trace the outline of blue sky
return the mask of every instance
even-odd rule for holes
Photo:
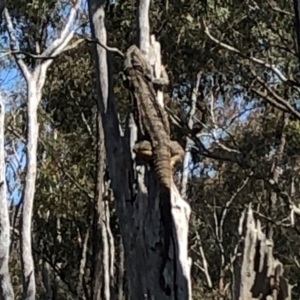
[[[20,167],[24,168],[26,160],[22,150],[22,145],[21,143],[17,145],[17,151],[14,153],[17,155],[11,154],[13,155],[7,155],[6,159],[7,163],[6,167],[6,171],[8,183],[8,197],[9,201],[14,202],[12,203],[18,202],[21,196],[20,191],[19,184],[14,179],[14,174]],[[4,96],[4,101],[6,105],[6,112],[11,107],[10,103],[14,97],[12,97],[12,94],[17,92],[17,86],[16,88],[17,83],[21,81],[22,78],[16,68],[12,67],[13,68],[2,70],[0,73],[0,83],[2,88],[2,92]],[[10,148],[10,144],[8,147]]]

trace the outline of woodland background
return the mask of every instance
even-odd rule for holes
[[[236,247],[240,241],[237,229],[242,211],[251,203],[255,218],[260,220],[263,228],[274,241],[274,256],[284,264],[284,275],[293,287],[293,299],[299,299],[300,245],[300,224],[296,214],[291,214],[299,204],[300,190],[299,174],[300,164],[300,113],[296,113],[299,105],[299,65],[293,1],[281,0],[271,1],[207,0],[158,1],[152,0],[150,10],[151,32],[161,44],[162,59],[170,79],[170,85],[165,91],[165,105],[171,117],[173,137],[187,148],[187,133],[198,136],[199,144],[191,146],[188,170],[188,184],[183,193],[192,208],[189,232],[189,254],[192,259],[191,276],[194,299],[229,299],[231,278],[231,264],[236,254]],[[54,58],[48,71],[38,111],[39,130],[37,171],[31,231],[36,285],[36,299],[106,299],[104,288],[107,265],[103,264],[95,271],[97,255],[103,256],[104,244],[109,246],[109,280],[111,299],[128,299],[123,250],[113,196],[106,167],[103,171],[102,235],[96,220],[98,206],[96,197],[97,165],[99,158],[97,147],[98,129],[95,72],[92,48],[95,42],[90,36],[88,5],[84,0],[80,6],[76,30],[69,50]],[[1,95],[6,108],[5,121],[5,157],[11,240],[9,251],[9,269],[16,300],[20,299],[23,288],[20,257],[20,222],[27,157],[25,151],[28,113],[26,84],[22,73],[16,64],[15,56],[21,54],[30,70],[36,66],[37,45],[43,51],[62,30],[71,5],[69,1],[41,0],[19,1],[11,0],[6,5],[12,19],[20,53],[12,53],[4,14],[1,21]],[[136,2],[127,0],[105,5],[107,33],[107,45],[124,51],[136,41]],[[120,73],[123,67],[123,60],[112,52],[113,85],[121,127],[125,128],[129,97],[122,84]],[[99,298],[92,295],[96,280],[101,291]],[[178,170],[176,180],[179,187],[182,170]]]

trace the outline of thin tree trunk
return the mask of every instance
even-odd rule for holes
[[[11,282],[9,271],[9,260],[10,238],[10,225],[8,208],[9,204],[7,200],[6,193],[6,173],[5,160],[4,137],[4,129],[5,107],[1,97],[0,102],[0,299],[7,300],[14,300],[14,294]]]
[[[29,70],[23,59],[15,53],[14,58],[27,83],[28,110],[27,115],[27,134],[26,147],[27,159],[25,185],[22,200],[21,231],[21,258],[23,282],[23,299],[32,300],[36,300],[36,292],[34,268],[34,263],[32,253],[32,246],[31,227],[35,188],[37,168],[37,155],[38,133],[37,111],[42,95],[42,91],[46,78],[46,73],[48,68],[53,61],[52,59],[46,59],[39,61],[33,71]],[[65,26],[60,35],[41,55],[42,57],[56,56],[62,53],[74,35],[74,29],[71,31],[71,26],[76,17],[78,8],[82,0],[77,0],[71,9]],[[17,46],[16,35],[10,15],[5,7],[5,17],[7,25],[8,34],[10,39],[10,45],[12,52],[16,52]]]
[[[45,291],[45,295],[44,296],[46,300],[52,300],[53,298],[53,292],[51,286],[51,277],[50,279],[51,274],[51,270],[50,270],[48,262],[47,262],[43,260],[42,263],[42,280]]]
[[[93,254],[94,266],[92,278],[92,300],[98,300],[102,299],[101,294],[102,287],[105,300],[110,300],[110,279],[109,248],[107,232],[107,227],[110,224],[105,224],[105,206],[103,202],[103,181],[105,161],[104,162],[105,155],[104,140],[101,116],[99,113],[97,116],[97,156],[96,154],[97,174],[96,187],[95,200],[94,215]]]
[[[107,195],[106,200],[103,201],[103,211],[104,215],[103,224],[103,236],[105,233],[105,243],[103,243],[103,246],[106,247],[107,251],[106,252],[104,248],[104,254],[106,254],[105,258],[108,259],[106,263],[108,268],[106,276],[110,279],[106,283],[110,285],[107,285],[107,288],[110,288],[110,299],[115,299],[116,297],[115,289],[114,285],[115,281],[115,271],[114,273],[115,265],[115,243],[114,238],[110,225],[110,211],[109,202],[113,201],[111,196]]]
[[[296,44],[295,42],[297,57],[298,55],[298,62],[300,66],[300,0],[293,0],[294,4],[295,19],[295,23],[296,39]]]
[[[134,282],[135,276],[129,278],[136,268],[135,264],[130,266],[130,262],[128,258],[130,251],[132,240],[131,232],[133,227],[132,218],[128,219],[126,212],[128,200],[131,200],[131,187],[127,186],[130,181],[130,174],[132,174],[131,165],[127,165],[130,158],[129,145],[125,148],[125,144],[120,134],[120,129],[115,106],[114,95],[112,91],[112,79],[109,70],[109,65],[108,54],[106,50],[98,45],[94,44],[96,67],[98,102],[99,113],[101,113],[105,142],[106,153],[109,173],[117,207],[117,213],[119,218],[121,235],[124,242],[125,256],[125,262],[128,272],[127,276],[129,284]],[[105,23],[105,9],[106,1],[91,0],[88,2],[89,8],[92,36],[105,45],[107,41]],[[144,293],[141,291],[139,299],[144,299]],[[136,299],[134,296],[129,298]]]
[[[37,165],[37,160],[36,156],[37,152],[38,132],[37,111],[38,104],[41,97],[41,93],[37,87],[36,82],[28,82],[28,92],[27,137],[27,160],[25,184],[22,202],[21,229],[21,260],[23,272],[23,286],[24,288],[23,299],[36,299],[36,290],[34,268],[34,263],[32,253],[32,241],[31,236],[33,204],[34,199]]]

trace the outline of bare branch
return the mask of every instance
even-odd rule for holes
[[[221,215],[221,218],[219,226],[219,236],[222,241],[223,235],[223,227],[226,216],[229,208],[232,203],[239,193],[244,189],[248,182],[250,178],[251,177],[247,177],[246,179],[242,181],[242,183],[238,188],[233,194],[231,197],[226,203]]]
[[[122,51],[115,47],[110,47],[106,45],[101,42],[100,41],[100,40],[96,38],[92,38],[87,36],[76,33],[76,35],[80,37],[85,41],[90,42],[88,43],[93,43],[97,44],[106,50],[110,52],[117,53],[120,57],[124,58],[124,53]],[[68,48],[67,50],[69,50]]]
[[[262,60],[254,57],[249,57],[243,54],[241,51],[234,47],[222,42],[213,36],[210,32],[203,19],[202,23],[205,29],[204,31],[208,38],[212,41],[224,48],[228,50],[237,54],[243,58],[248,59],[248,60],[265,67],[269,69],[275,73],[283,82],[290,82],[290,80],[273,64],[269,64]]]
[[[52,155],[52,157],[56,162],[59,167],[65,176],[68,177],[69,180],[82,192],[90,199],[94,199],[94,196],[90,193],[79,183],[78,182],[70,173],[66,171],[62,164],[59,163],[56,159],[54,155]]]
[[[1,50],[0,52],[4,54],[1,55],[1,57],[4,57],[10,55],[14,56],[21,55],[27,56],[36,59],[53,59],[57,57],[58,56],[50,56],[38,55],[30,53],[26,51],[16,50]]]
[[[264,99],[272,105],[277,108],[284,112],[289,112],[287,108],[283,105],[279,103],[273,98],[267,95],[267,93],[253,88],[250,88],[250,90],[263,99]]]
[[[83,37],[72,44],[68,46],[67,46],[59,53],[55,55],[45,55],[45,53],[38,55],[40,54],[33,54],[26,51],[16,50],[1,50],[0,53],[4,53],[0,56],[3,57],[10,55],[14,55],[12,56],[19,55],[23,55],[36,59],[46,60],[53,59],[57,58],[61,53],[72,50],[76,48],[81,44],[84,42],[92,43],[96,43],[97,44],[106,50],[110,52],[118,54],[119,56],[123,58],[124,57],[124,53],[120,50],[118,48],[106,46],[98,40],[97,39],[93,39],[89,37],[78,34],[75,35]]]
[[[70,30],[70,28],[76,17],[79,6],[80,6],[81,0],[76,0],[75,4],[74,5],[71,9],[65,26],[60,35],[60,37],[53,41],[53,42],[43,53],[44,56],[55,56],[61,53],[61,52],[71,40],[74,34],[74,30]]]
[[[87,257],[87,253],[88,245],[87,247],[89,236],[89,228],[88,228],[84,237],[84,241],[82,245],[82,250],[80,263],[79,268],[79,275],[77,291],[78,295],[80,295],[80,287],[83,287],[83,279],[85,272],[86,263]],[[80,235],[80,232],[77,233]]]
[[[184,199],[186,198],[187,187],[189,170],[189,163],[191,156],[191,155],[190,151],[193,144],[193,140],[189,137],[187,137],[186,147],[185,151],[185,155],[183,163],[183,168],[181,184],[182,187],[181,192]],[[196,110],[196,103],[199,90],[198,91],[199,87],[201,78],[201,72],[199,72],[196,80],[191,99],[191,105],[190,110],[188,114],[188,126],[190,129],[193,128],[194,123],[193,118],[195,114]]]
[[[10,47],[12,52],[18,52],[17,43],[12,21],[9,13],[7,8],[5,8],[4,11],[7,25],[8,33],[10,40]],[[23,59],[16,55],[14,56],[16,61],[16,62],[24,76],[26,80],[30,80],[32,76],[31,73],[23,60]]]
[[[201,238],[198,232],[196,232],[197,237],[200,242],[200,244],[199,249],[202,260],[202,265],[204,266],[200,266],[197,262],[194,262],[194,266],[195,264],[204,274],[206,278],[208,287],[211,288],[213,287],[211,277],[209,273],[209,265],[206,258],[202,245],[201,240]]]
[[[282,107],[282,109],[284,112],[288,112],[295,116],[296,118],[300,120],[300,112],[299,112],[286,100],[280,96],[259,76],[256,76],[256,80],[270,93],[273,98],[274,99],[273,102],[267,95],[263,97],[265,99],[272,104],[278,108]],[[258,95],[257,90],[255,90],[252,91],[256,92]],[[277,102],[277,104],[274,104],[274,101]]]
[[[276,6],[277,3],[274,1],[267,0],[268,3],[273,11],[286,15],[291,16],[289,17],[294,17],[294,15],[290,12],[286,10],[280,9],[279,6]]]

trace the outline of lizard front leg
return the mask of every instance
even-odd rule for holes
[[[133,150],[136,154],[139,157],[147,161],[150,161],[152,158],[153,154],[152,150],[152,146],[150,142],[146,140],[145,140],[138,142],[134,145]]]
[[[185,152],[181,146],[177,141],[171,141],[170,143],[171,161],[171,169],[173,170],[176,164],[180,163],[182,162],[184,158]]]
[[[144,160],[148,161],[152,160],[153,153],[152,150],[152,146],[150,142],[146,140],[139,142],[135,144],[133,150],[136,154],[138,156],[144,159]],[[170,144],[171,164],[171,168],[173,169],[176,164],[182,162],[184,157],[185,152],[184,151],[180,144],[176,141],[171,141]]]

